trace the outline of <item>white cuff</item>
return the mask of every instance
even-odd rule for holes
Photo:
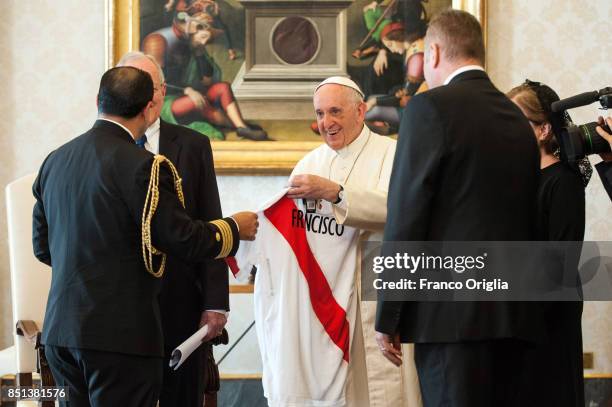
[[[207,309],[206,312],[214,312],[222,314],[227,317],[227,316],[229,312],[224,310],[216,309]]]
[[[230,216],[230,217],[236,226],[236,227],[239,233],[239,230],[240,232],[239,226],[237,222],[234,218]]]

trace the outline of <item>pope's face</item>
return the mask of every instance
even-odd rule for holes
[[[318,127],[321,135],[328,146],[334,150],[338,150],[349,144],[358,137],[363,127],[365,112],[365,104],[357,101],[350,92],[354,92],[353,90],[344,86],[336,84],[326,84],[318,89],[313,98]]]

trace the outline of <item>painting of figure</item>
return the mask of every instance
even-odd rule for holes
[[[317,128],[311,125],[315,115],[311,111],[309,96],[303,97],[302,107],[292,114],[282,108],[291,105],[289,100],[267,98],[260,103],[237,92],[236,77],[253,63],[245,58],[249,44],[244,3],[237,0],[140,0],[140,50],[155,57],[163,70],[168,88],[162,114],[165,120],[191,127],[214,140],[279,141],[318,141]],[[429,17],[439,10],[450,6],[451,0],[358,0],[347,3],[344,13],[346,24],[345,44],[335,47],[336,52],[344,52],[342,70],[363,88],[368,103],[367,124],[380,134],[393,135],[397,130],[401,110],[413,95],[426,89],[423,80],[423,38]],[[322,14],[327,4],[320,1],[300,2],[300,10],[293,9],[286,15],[269,20],[274,27],[269,34],[257,36],[251,46],[252,58],[265,60],[264,67],[272,66],[271,61],[290,72],[295,67],[303,72],[311,68],[315,77],[321,60],[326,56],[326,46],[334,41],[328,28],[310,16]],[[266,78],[272,88],[291,83],[278,72],[278,78]],[[270,58],[258,55],[261,48],[270,48]]]
[[[162,118],[171,123],[179,123],[192,128],[213,139],[225,140],[224,130],[233,130],[238,137],[255,141],[268,140],[267,132],[255,124],[245,122],[231,88],[230,83],[222,80],[222,72],[209,51],[209,43],[214,41],[223,43],[230,61],[236,59],[236,54],[231,41],[231,33],[223,21],[217,1],[208,0],[181,0],[177,2],[168,1],[159,12],[171,14],[170,25],[159,28],[145,35],[142,41],[141,49],[144,53],[152,55],[162,67],[167,85],[167,93],[162,111]]]
[[[427,89],[423,79],[424,44],[422,39],[429,20],[441,10],[455,5],[476,15],[486,29],[486,0],[242,0],[106,0],[108,20],[107,65],[112,67],[125,52],[138,49],[153,56],[163,69],[167,86],[162,116],[166,121],[191,127],[212,140],[216,171],[223,174],[289,174],[298,160],[322,142],[316,125],[312,100],[314,89],[325,78],[338,75],[352,78],[363,90],[367,104],[366,125],[383,137],[396,137],[402,111],[414,95]]]
[[[365,77],[360,81],[367,98],[367,110],[366,119],[369,126],[377,133],[386,135],[398,132],[401,111],[413,95],[426,89],[423,72],[424,50],[424,37],[427,27],[428,15],[423,0],[393,0],[384,8],[379,1],[374,1],[365,6],[363,10],[364,24],[369,31],[361,46],[353,52],[352,57],[362,58],[375,54]]]

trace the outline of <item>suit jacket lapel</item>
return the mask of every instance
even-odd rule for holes
[[[169,131],[168,125],[162,120],[160,120],[159,152],[161,154],[167,157],[174,165],[178,167],[179,163],[179,155],[181,147],[175,140],[177,136],[171,131]]]

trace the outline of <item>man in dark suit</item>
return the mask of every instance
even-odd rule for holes
[[[226,313],[229,309],[229,289],[227,264],[222,260],[211,260],[196,264],[187,264],[177,258],[168,257],[168,270],[178,269],[182,272],[170,272],[163,278],[160,302],[165,348],[164,375],[159,407],[200,407],[203,403],[203,380],[204,356],[200,347],[177,371],[173,371],[167,363],[173,350],[201,326],[208,323],[209,331],[204,340],[210,340],[221,332],[227,320]],[[211,146],[208,137],[186,127],[167,123],[159,118],[166,88],[163,72],[154,58],[139,52],[129,52],[120,59],[117,66],[133,66],[150,74],[155,86],[160,91],[153,97],[156,103],[155,122],[145,131],[146,141],[143,146],[152,153],[165,155],[176,167],[182,179],[186,210],[191,218],[206,221],[221,218],[221,208],[216,180]]]
[[[425,39],[425,77],[431,90],[413,98],[403,114],[389,190],[387,222],[384,241],[503,241],[532,239],[538,178],[539,156],[533,131],[519,109],[492,84],[483,68],[485,57],[481,27],[471,14],[457,10],[445,10],[431,20]],[[527,304],[496,302],[402,302],[385,301],[384,293],[378,302],[376,327],[378,343],[385,356],[395,364],[401,364],[398,342],[415,342],[415,359],[425,406],[520,406],[529,384],[520,383],[519,365],[524,350],[544,336],[537,311]]]
[[[190,262],[228,256],[236,251],[239,239],[253,239],[257,226],[256,214],[244,212],[210,222],[194,221],[188,216],[178,200],[172,173],[162,164],[157,177],[153,178],[154,157],[149,153],[136,147],[134,143],[152,122],[155,107],[153,82],[147,73],[131,67],[109,69],[102,77],[98,97],[99,116],[92,129],[55,150],[45,159],[33,187],[36,202],[33,214],[33,244],[36,257],[52,267],[52,280],[46,312],[42,339],[54,378],[59,386],[69,386],[69,406],[154,406],[158,399],[162,376],[163,339],[159,306],[157,300],[161,285],[159,277],[160,261],[148,267],[143,259],[147,241],[162,252]],[[157,201],[149,227],[146,220],[145,201]]]

